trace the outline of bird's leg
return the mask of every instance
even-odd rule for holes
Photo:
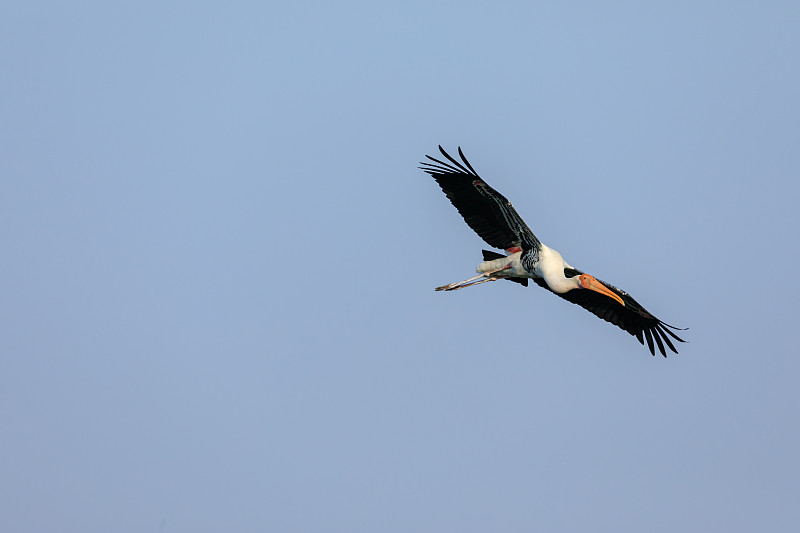
[[[461,288],[480,284],[501,279],[498,277],[494,276],[490,276],[485,279],[477,281],[474,282],[457,288]]]
[[[436,291],[444,291],[455,290],[469,285],[474,284],[475,280],[478,280],[485,277],[483,273],[479,275],[474,277],[463,281],[457,282],[452,283],[435,288]]]
[[[435,291],[449,291],[456,290],[467,287],[499,279],[499,278],[482,274],[482,275],[459,282],[453,283],[435,288]]]
[[[487,282],[497,280],[499,277],[491,275],[502,270],[509,268],[508,266],[485,272],[477,276],[463,281],[452,283],[435,288],[435,291],[450,291]]]

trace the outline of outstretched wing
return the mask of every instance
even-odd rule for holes
[[[554,293],[566,300],[581,306],[597,316],[619,327],[623,330],[633,335],[644,345],[645,338],[651,354],[655,355],[654,340],[661,354],[666,357],[665,343],[673,353],[678,353],[670,338],[680,342],[685,342],[669,329],[681,330],[663,322],[650,313],[626,292],[598,279],[598,281],[620,296],[625,305],[621,305],[616,300],[591,290],[574,289],[562,294]],[[574,268],[568,268],[564,270],[565,277],[573,277],[584,273]],[[534,281],[543,288],[550,290],[542,278],[535,278]]]
[[[504,249],[519,247],[525,250],[540,248],[540,243],[506,198],[488,185],[481,179],[464,156],[460,146],[458,152],[462,162],[458,162],[439,145],[440,152],[450,162],[444,162],[429,156],[425,156],[435,163],[422,163],[420,168],[433,177],[470,227],[486,242],[493,247]]]

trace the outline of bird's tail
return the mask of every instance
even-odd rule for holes
[[[494,261],[500,259],[504,259],[508,256],[491,251],[486,250],[482,250],[484,262]],[[528,278],[504,277],[502,278],[517,283],[519,283],[524,286],[528,286]],[[482,263],[477,270],[479,272],[484,271],[483,267],[485,263]],[[484,269],[487,270],[492,270],[492,267]]]

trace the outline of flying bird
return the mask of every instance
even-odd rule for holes
[[[670,330],[682,330],[665,323],[650,313],[626,292],[579,270],[567,263],[559,252],[543,244],[532,232],[506,198],[483,181],[467,160],[459,146],[460,163],[439,146],[439,150],[447,161],[425,156],[434,163],[423,162],[420,168],[433,177],[469,226],[490,246],[505,250],[505,255],[483,249],[483,260],[476,269],[479,275],[466,280],[437,287],[436,291],[451,291],[503,278],[527,286],[530,278],[539,286],[568,301],[576,304],[636,337],[643,346],[646,339],[651,354],[655,355],[655,342],[661,354],[666,357],[665,344],[674,353],[678,353],[670,337],[679,342],[686,342]]]

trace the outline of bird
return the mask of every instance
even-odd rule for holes
[[[666,345],[674,354],[678,353],[672,340],[682,343],[686,342],[671,330],[682,331],[686,329],[672,326],[655,317],[626,292],[568,264],[559,252],[547,246],[536,237],[507,199],[483,180],[465,157],[462,148],[458,147],[460,162],[448,154],[440,144],[439,149],[446,162],[426,154],[429,162],[421,162],[419,168],[432,176],[472,230],[476,232],[488,245],[505,251],[505,255],[483,249],[483,260],[476,269],[478,275],[466,280],[436,287],[435,291],[451,291],[502,279],[528,286],[528,280],[566,300],[582,307],[602,319],[633,335],[643,346],[646,340],[650,352],[654,357],[657,347],[662,356],[667,357]]]

